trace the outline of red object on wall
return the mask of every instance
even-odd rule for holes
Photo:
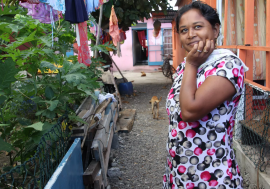
[[[148,58],[148,47],[146,45],[146,40],[145,31],[138,31],[137,34],[138,34],[138,38],[140,43],[146,50],[146,55]]]

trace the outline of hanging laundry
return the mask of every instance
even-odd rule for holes
[[[126,40],[126,36],[125,32],[121,29],[120,32],[120,41],[122,41]]]
[[[91,33],[95,35],[93,36],[97,36],[97,25],[91,21],[89,27]]]
[[[38,0],[27,0],[28,3],[33,4],[39,4],[40,1]]]
[[[49,24],[53,22],[58,21],[58,13],[56,10],[52,10],[50,6],[46,4],[42,3],[36,4],[31,4],[27,2],[22,3],[21,1],[19,4],[19,5],[23,7],[28,9],[28,14],[26,15],[32,16],[33,19],[37,19],[38,20],[42,23],[44,23]],[[52,12],[52,16],[51,14]]]
[[[87,23],[85,20],[85,22],[77,24],[78,30],[80,32],[76,34],[79,34],[79,40],[77,37],[78,49],[78,59],[79,63],[82,63],[86,65],[87,66],[89,66],[91,63],[90,51],[89,50],[87,34]]]
[[[97,10],[99,6],[99,0],[93,0],[95,10]]]
[[[117,17],[115,13],[114,6],[112,6],[111,11],[109,26],[109,33],[113,40],[113,44],[116,46],[117,46],[117,42],[119,42],[120,37],[119,32],[118,21]]]
[[[65,0],[47,0],[47,3],[55,10],[62,11],[60,12],[65,12]]]
[[[88,16],[91,12],[95,11],[93,0],[86,0],[86,6],[87,14]]]
[[[142,47],[146,49],[146,55],[148,58],[148,47],[146,45],[146,38],[145,31],[139,31],[137,32],[138,36],[139,42],[140,43]]]
[[[65,14],[65,20],[70,22],[71,23],[81,23],[88,20],[88,17],[85,4],[83,0],[65,0],[66,9]]]
[[[97,8],[98,9],[100,9],[101,5],[103,5],[105,3],[109,2],[109,0],[99,0],[99,4]]]

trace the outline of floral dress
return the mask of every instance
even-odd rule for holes
[[[166,107],[169,118],[169,129],[167,145],[166,146],[168,153],[166,164],[166,172],[163,178],[163,189],[176,189],[180,188],[193,189],[226,189],[233,188],[242,189],[242,178],[235,157],[234,151],[232,147],[233,137],[233,130],[237,108],[244,83],[243,79],[244,73],[243,63],[236,57],[228,55],[219,59],[213,63],[198,69],[197,76],[197,87],[200,87],[207,77],[212,76],[221,76],[227,78],[234,85],[236,92],[231,101],[226,101],[212,111],[200,120],[193,122],[186,122],[182,121],[181,111],[180,107],[179,96],[180,89],[185,67],[185,62],[179,65],[176,77],[167,98]]]

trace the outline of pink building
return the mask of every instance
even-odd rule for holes
[[[161,54],[172,54],[172,23],[161,23],[161,30],[156,38],[153,35],[154,28],[153,23],[154,23],[153,18],[148,19],[142,22],[133,27],[130,27],[128,31],[126,31],[126,38],[125,43],[121,45],[121,49],[122,57],[112,56],[115,62],[121,71],[133,71],[137,70],[152,71],[156,70],[163,64],[163,60]],[[145,36],[145,41],[140,42],[139,39],[142,32]],[[116,67],[114,66],[112,71],[117,71]],[[145,45],[141,45],[141,43],[145,43]]]

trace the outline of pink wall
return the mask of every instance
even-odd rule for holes
[[[134,65],[133,61],[132,42],[132,31],[131,26],[127,32],[126,30],[126,39],[124,43],[124,44],[121,45],[121,49],[122,57],[114,56],[113,55],[113,59],[121,71],[144,71],[148,72],[157,70],[160,66],[146,66],[148,65],[140,66],[132,66]],[[144,21],[144,23],[147,23],[147,29],[149,29],[153,28],[153,22],[152,18],[149,19]],[[170,23],[162,23],[161,26],[161,28],[172,28],[172,24]],[[113,71],[117,71],[117,69],[114,65],[113,70]]]

